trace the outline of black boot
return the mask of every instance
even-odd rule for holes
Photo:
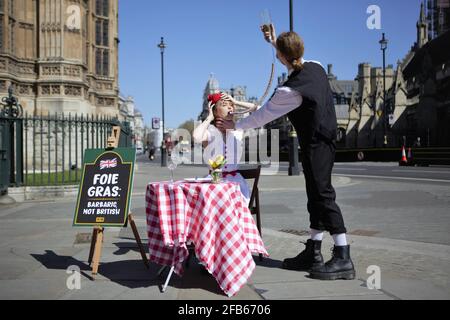
[[[309,271],[313,266],[318,267],[324,264],[323,258],[321,252],[321,247],[322,241],[317,241],[309,239],[306,244],[306,247],[304,251],[300,253],[297,257],[293,258],[285,259],[282,265],[283,269],[293,270],[300,271]]]
[[[355,272],[354,265],[350,257],[350,245],[346,246],[334,246],[332,259],[323,265],[318,267],[313,267],[310,272],[310,276],[314,279],[325,280],[339,280],[337,279],[351,280],[355,279]]]

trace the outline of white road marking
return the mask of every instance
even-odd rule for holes
[[[435,173],[442,174],[442,173],[446,174],[450,174],[450,171],[432,171],[416,170],[392,170],[392,172],[401,172],[418,173]]]
[[[386,179],[397,180],[416,181],[436,182],[440,182],[449,183],[450,185],[450,180],[435,179],[417,178],[398,177],[394,176],[386,176],[366,175],[362,175],[342,174],[332,174],[338,176],[342,176],[366,178]]]
[[[357,171],[367,171],[367,169],[365,168],[343,168],[335,167],[334,169],[342,170]]]

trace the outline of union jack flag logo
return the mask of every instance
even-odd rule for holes
[[[117,167],[117,158],[115,158],[111,160],[101,160],[100,163],[100,170],[108,169],[109,168],[113,168]]]

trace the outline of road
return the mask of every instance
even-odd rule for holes
[[[450,182],[450,167],[439,167],[435,166],[427,167],[401,167],[395,163],[370,163],[364,162],[362,163],[336,163],[333,172],[336,175],[343,175],[351,177],[360,177],[381,179],[413,181],[422,181],[442,183]],[[284,172],[288,170],[288,163],[282,163],[280,166],[280,170]]]
[[[380,163],[356,162],[354,163],[336,163],[333,172],[334,175],[341,175],[351,177],[362,177],[370,179],[393,180],[415,181],[419,181],[435,183],[446,183],[450,182],[450,166],[446,167],[441,166],[419,167],[401,167],[396,163]],[[289,165],[286,161],[279,164],[279,172],[287,172]],[[141,155],[137,157],[139,161],[144,163],[148,162],[146,155]],[[155,159],[152,163],[156,165],[160,164],[160,157],[158,153]],[[301,162],[300,165],[300,171],[301,169]]]

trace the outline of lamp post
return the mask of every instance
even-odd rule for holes
[[[160,49],[161,53],[161,72],[162,94],[162,134],[161,155],[161,167],[165,167],[167,165],[166,152],[166,148],[164,139],[165,133],[165,117],[164,102],[165,104],[164,95],[164,51],[167,46],[164,42],[164,38],[162,36],[161,38],[161,42],[157,45]]]
[[[385,52],[387,48],[388,41],[385,37],[385,33],[382,33],[382,38],[379,42],[383,53],[383,111],[383,130],[384,140],[383,144],[385,148],[386,147],[388,143],[387,138],[387,114],[388,112],[386,102],[386,77],[385,56]]]
[[[23,154],[22,150],[23,136],[23,119],[21,119],[23,112],[22,106],[14,95],[12,84],[8,89],[8,96],[0,99],[0,116],[3,118],[0,124],[0,148],[3,153],[0,153],[0,196],[7,192],[8,185],[13,182],[17,187],[23,184]]]
[[[290,18],[290,31],[294,31],[293,20],[293,0],[289,0],[289,4]]]
[[[298,139],[297,134],[294,127],[291,124],[291,129],[289,133],[289,139],[288,137],[289,145],[289,163],[288,176],[296,176],[300,175],[299,165],[298,160]],[[294,31],[293,7],[293,0],[289,0],[290,32]]]

